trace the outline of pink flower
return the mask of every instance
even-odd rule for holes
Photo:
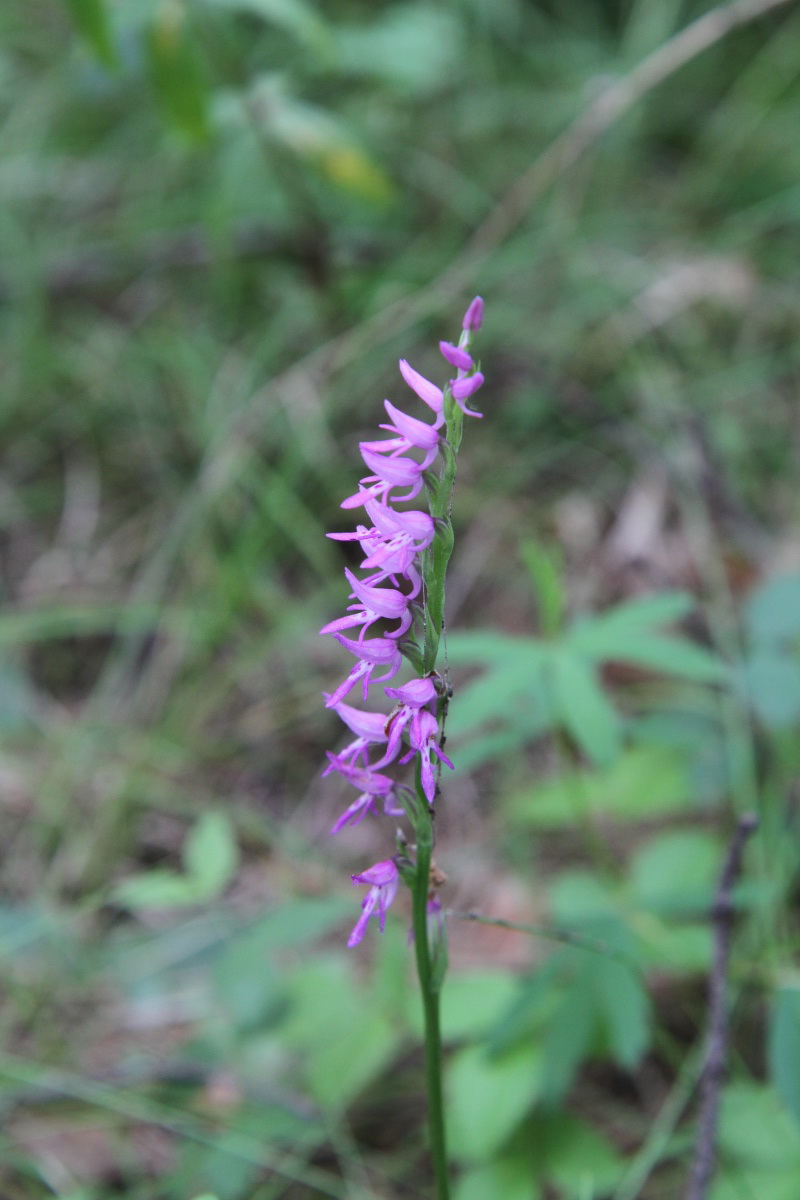
[[[432,751],[437,758],[452,770],[454,766],[451,761],[444,753],[436,740],[438,733],[438,724],[434,715],[425,709],[416,711],[409,725],[409,737],[411,749],[399,762],[407,763],[419,752],[421,768],[421,780],[424,792],[429,804],[433,804],[435,797],[435,782],[434,767],[430,756]]]
[[[356,603],[348,606],[348,611],[352,614],[337,619],[322,628],[320,634],[337,633],[344,629],[360,624],[364,626],[358,641],[363,641],[364,634],[371,625],[382,618],[399,620],[399,626],[386,637],[397,638],[402,636],[410,626],[412,618],[408,608],[410,597],[396,589],[371,586],[366,582],[359,581],[350,570],[345,569],[345,575],[352,588],[351,596],[356,599]]]
[[[399,701],[386,723],[386,729],[388,733],[388,743],[385,757],[376,765],[385,766],[399,751],[402,731],[420,710],[432,702],[436,697],[436,689],[430,678],[418,678],[399,688],[384,688],[386,695]]]
[[[448,342],[440,341],[439,346],[440,351],[448,363],[463,371],[468,371],[472,369],[473,365],[473,360],[467,351]]]
[[[347,638],[342,634],[336,633],[334,638],[360,660],[339,687],[331,694],[326,702],[326,707],[333,708],[348,694],[359,680],[363,680],[363,695],[366,700],[371,682],[386,682],[398,672],[402,664],[402,657],[395,641],[387,638],[367,639],[357,642]],[[374,671],[380,664],[388,667],[386,674],[374,679],[372,677]]]
[[[463,319],[462,326],[465,331],[476,332],[480,330],[482,323],[484,307],[484,302],[480,296],[476,296],[468,307]]]
[[[437,415],[437,425],[444,422],[443,410],[443,391],[412,368],[405,359],[400,359],[399,364],[399,369],[406,383]]]
[[[368,769],[355,768],[339,761],[336,756],[329,752],[328,756],[331,767],[343,775],[348,781],[361,790],[360,794],[335,823],[331,829],[331,834],[336,834],[345,826],[358,824],[369,811],[374,811],[377,797],[384,800],[384,814],[398,816],[403,815],[404,810],[397,801],[394,789],[396,785],[391,778]]]
[[[384,932],[386,912],[394,899],[398,888],[398,872],[394,861],[390,859],[379,862],[361,874],[355,874],[350,877],[354,885],[369,885],[369,890],[362,902],[362,912],[348,939],[348,947],[352,948],[361,942],[370,918],[377,910],[381,932]]]

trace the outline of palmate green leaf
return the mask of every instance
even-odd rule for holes
[[[777,1093],[800,1124],[800,986],[784,986],[777,989],[772,1001],[768,1030],[768,1061],[770,1078]]]
[[[673,623],[688,614],[695,606],[695,601],[690,594],[683,592],[664,592],[648,596],[634,599],[619,604],[601,614],[584,620],[581,625],[590,625],[594,628],[605,629],[610,633],[624,629],[627,630],[640,629]]]
[[[627,748],[609,768],[594,770],[563,770],[556,776],[512,794],[506,801],[508,812],[515,821],[543,829],[556,829],[574,825],[578,804],[595,813],[622,819],[637,819],[661,816],[686,809],[692,800],[686,756],[666,747],[643,745]]]
[[[517,662],[522,656],[529,664],[541,664],[547,657],[548,645],[537,638],[508,635],[490,630],[478,629],[448,634],[446,639],[448,660],[452,666],[491,665],[498,663]]]
[[[515,652],[500,653],[495,659],[488,658],[486,673],[458,690],[458,703],[453,705],[448,720],[448,733],[454,737],[484,723],[520,724],[520,703],[527,703],[531,710],[531,732],[537,724],[537,713],[546,718],[549,710],[549,695],[543,681],[543,669],[550,651],[542,644],[526,639],[512,639],[518,643]],[[455,662],[448,643],[448,653],[451,663]]]
[[[722,682],[728,675],[728,668],[715,655],[683,638],[654,633],[647,629],[619,626],[605,626],[600,622],[585,622],[571,630],[568,636],[569,646],[597,662],[617,661],[702,683]]]
[[[621,750],[622,728],[618,714],[601,687],[594,667],[567,647],[561,647],[553,652],[551,661],[556,712],[561,722],[587,756],[600,765],[611,763]]]

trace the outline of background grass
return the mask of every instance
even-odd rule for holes
[[[800,1159],[800,1017],[795,969],[798,724],[798,419],[799,9],[791,3],[732,33],[637,102],[511,221],[510,189],[568,124],[707,5],[667,0],[353,5],[235,0],[190,3],[9,2],[0,11],[0,422],[0,827],[2,831],[2,1194],[11,1200],[140,1198],[399,1197],[425,1192],[421,1067],[402,907],[381,942],[349,955],[342,944],[357,904],[346,876],[386,853],[386,830],[376,823],[332,844],[326,836],[342,797],[318,769],[339,731],[319,699],[342,672],[341,652],[315,636],[343,603],[342,554],[323,534],[348,526],[338,506],[358,475],[356,440],[378,423],[382,396],[403,397],[394,364],[402,354],[426,372],[475,291],[486,296],[484,421],[469,428],[461,459],[448,628],[564,636],[574,618],[652,592],[687,590],[699,601],[681,630],[728,664],[723,683],[667,679],[600,655],[602,693],[585,737],[528,690],[510,712],[506,683],[475,691],[492,662],[453,641],[453,752],[460,770],[447,787],[439,844],[451,908],[579,930],[634,964],[455,919],[445,1021],[451,1043],[450,1108],[461,1200],[477,1196],[662,1198],[679,1194],[686,1169],[709,946],[704,913],[732,817],[756,806],[763,822],[749,859],[734,977],[737,1000],[717,1197],[792,1198]],[[502,238],[483,223],[510,217]]]

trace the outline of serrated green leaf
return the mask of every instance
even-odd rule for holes
[[[552,655],[553,686],[558,717],[583,751],[597,764],[605,765],[613,761],[621,750],[622,734],[621,723],[616,711],[600,685],[594,668],[581,657],[565,647],[559,647]]]
[[[770,1078],[777,1092],[798,1123],[800,1123],[800,988],[785,986],[777,989],[772,1001],[768,1029],[768,1061]]]
[[[202,815],[187,837],[183,852],[183,861],[188,874],[195,882],[203,897],[210,898],[219,895],[234,875],[238,864],[238,850],[232,825],[227,816],[219,812],[209,812]]]

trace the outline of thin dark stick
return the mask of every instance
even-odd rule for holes
[[[724,1077],[728,1038],[727,979],[729,954],[735,911],[732,896],[732,889],[740,874],[745,844],[758,825],[757,816],[748,813],[739,819],[721,874],[711,914],[714,939],[713,959],[709,985],[709,1020],[705,1059],[700,1078],[700,1101],[695,1151],[685,1200],[705,1200],[714,1172],[716,1157],[716,1139],[719,1104]]]

